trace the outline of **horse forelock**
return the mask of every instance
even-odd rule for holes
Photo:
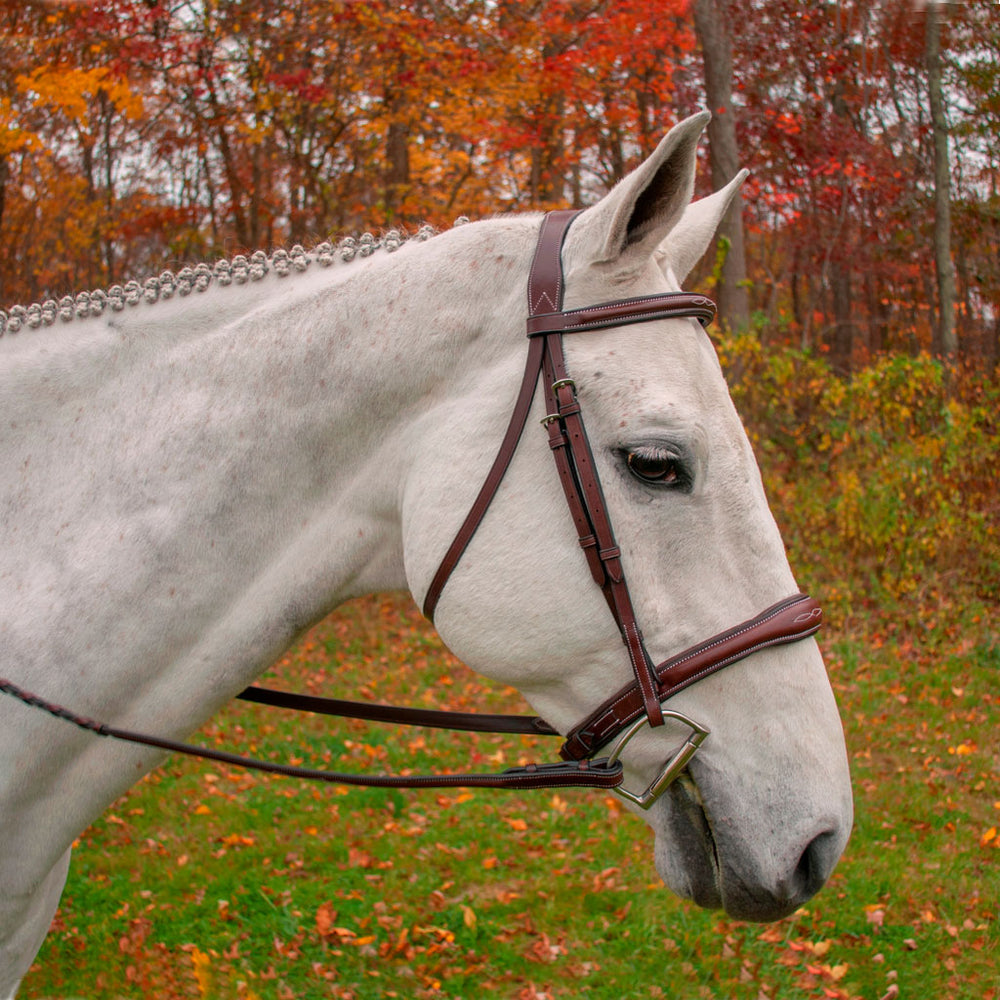
[[[157,275],[91,291],[83,291],[26,305],[18,304],[0,312],[0,337],[30,329],[99,316],[107,311],[118,312],[142,302],[151,304],[206,291],[212,286],[223,287],[257,282],[272,272],[280,278],[305,272],[314,264],[321,268],[368,258],[379,251],[393,253],[406,243],[425,242],[439,233],[438,229],[425,224],[411,234],[393,228],[378,236],[366,231],[358,237],[348,236],[335,243],[324,240],[309,251],[297,244],[289,249],[276,249],[270,255],[260,250],[248,255],[241,254],[209,264],[204,262],[186,266],[177,271],[165,270]],[[469,223],[468,218],[460,217],[454,223],[455,227]]]

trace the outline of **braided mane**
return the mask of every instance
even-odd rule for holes
[[[7,311],[0,309],[0,335],[53,325],[57,319],[63,322],[99,316],[107,309],[117,312],[143,301],[151,303],[206,290],[214,283],[219,286],[259,281],[271,271],[281,277],[304,272],[314,263],[323,268],[330,267],[338,260],[346,262],[369,257],[379,249],[391,254],[408,241],[424,242],[438,233],[431,225],[423,225],[411,236],[393,229],[378,237],[368,232],[358,237],[345,237],[336,246],[324,241],[308,252],[297,244],[289,250],[279,249],[269,255],[259,250],[248,256],[242,254],[218,261],[214,266],[204,263],[186,267],[177,272],[166,270],[141,282],[133,280],[103,290],[85,291],[28,305],[14,305]],[[461,216],[453,225],[458,226],[469,222]]]

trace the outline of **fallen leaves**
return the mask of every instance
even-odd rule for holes
[[[110,948],[124,963],[100,989],[117,994],[173,974],[179,985],[143,993],[165,998],[204,995],[194,975],[195,946],[215,996],[319,995],[335,997],[469,995],[515,996],[529,982],[554,996],[594,970],[596,954],[616,987],[630,964],[655,985],[654,960],[670,968],[676,988],[661,995],[695,995],[708,976],[721,995],[822,1000],[875,1000],[893,986],[896,969],[904,998],[912,995],[913,962],[941,996],[957,995],[989,958],[995,906],[983,896],[982,872],[998,842],[1000,802],[983,787],[982,751],[948,754],[947,748],[982,746],[984,691],[968,670],[956,684],[968,702],[958,705],[951,687],[921,686],[922,653],[914,646],[903,657],[889,630],[885,631],[886,682],[870,660],[850,672],[868,678],[870,704],[848,691],[855,746],[854,766],[861,824],[833,882],[807,909],[784,921],[760,928],[708,916],[674,899],[655,878],[648,832],[604,795],[472,796],[452,792],[400,795],[353,789],[321,789],[267,777],[242,786],[237,772],[205,772],[193,765],[170,770],[171,785],[153,778],[131,798],[115,806],[116,820],[100,824],[82,838],[92,866],[86,881],[104,896],[117,896]],[[473,754],[518,759],[523,750],[517,740],[426,734],[419,740],[383,738],[372,728],[346,726],[351,748],[332,736],[329,724],[297,720],[291,726],[251,707],[237,711],[243,738],[275,753],[370,759],[376,746],[405,766],[460,766]],[[431,685],[442,706],[518,711],[516,694],[495,694],[458,666],[428,658],[427,670],[453,670],[452,686]],[[136,869],[130,849],[162,868],[164,886],[125,909],[121,878],[109,893],[117,852]],[[89,900],[86,924],[73,903],[73,885],[51,937],[66,967],[93,947]],[[169,951],[128,922],[153,919],[139,907],[162,909],[164,922],[183,914],[196,944]],[[351,663],[334,649],[323,660],[323,689],[356,697]],[[211,856],[221,850],[256,870],[251,878],[206,892],[202,872],[224,877],[228,867]],[[379,640],[386,662],[395,664],[412,636],[402,613]],[[314,665],[294,650],[281,683],[311,690]],[[376,693],[383,700],[410,701],[398,671],[386,670]],[[221,742],[237,730],[226,712],[214,723]],[[910,696],[907,716],[893,694],[882,699],[883,686]],[[66,993],[42,980],[41,996]],[[167,893],[171,879],[185,887],[180,895]],[[287,986],[295,976],[307,977],[309,985]]]
[[[885,920],[885,910],[882,904],[867,904],[864,908],[867,922],[871,925],[876,933],[882,928]]]

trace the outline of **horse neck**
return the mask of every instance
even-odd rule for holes
[[[220,698],[261,669],[303,628],[355,593],[405,586],[399,507],[403,482],[434,422],[454,416],[454,384],[478,376],[464,361],[488,367],[498,355],[520,351],[519,337],[506,345],[475,342],[497,308],[469,282],[473,239],[458,233],[343,269],[225,288],[68,325],[40,351],[27,345],[55,331],[24,332],[5,356],[5,402],[19,405],[21,433],[3,447],[8,482],[0,493],[18,496],[18,542],[8,580],[31,579],[38,599],[22,609],[12,629],[26,662],[87,661],[80,672],[129,670],[129,661],[192,676],[228,663]],[[22,488],[10,478],[27,463],[32,472]]]

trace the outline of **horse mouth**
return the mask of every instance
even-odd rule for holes
[[[804,828],[799,837],[792,835],[783,851],[771,845],[765,852],[756,852],[738,839],[727,835],[725,818],[713,829],[712,810],[706,805],[697,782],[686,769],[667,791],[662,806],[665,823],[658,831],[655,849],[656,866],[664,881],[679,895],[706,909],[723,909],[734,919],[758,922],[772,922],[789,915],[819,891],[831,873],[847,839],[832,823],[820,819]]]
[[[669,845],[665,845],[671,856],[681,861],[681,872],[672,861],[657,859],[661,873],[674,890],[704,909],[722,909],[721,868],[717,845],[698,787],[686,769],[671,785],[665,798],[669,799]]]

